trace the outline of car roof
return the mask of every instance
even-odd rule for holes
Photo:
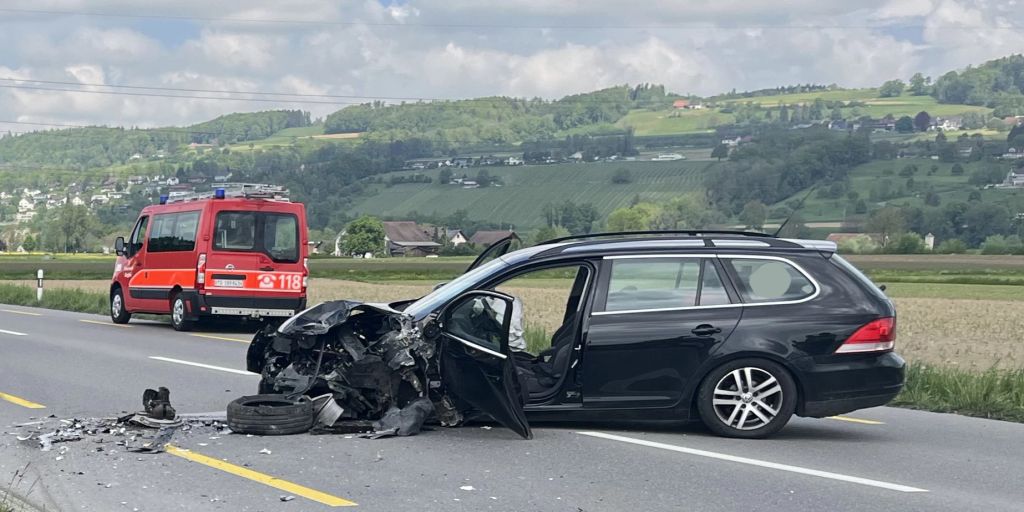
[[[543,243],[535,247],[529,259],[533,260],[561,256],[599,256],[626,253],[657,253],[685,251],[726,250],[741,250],[774,251],[772,250],[819,252],[834,252],[838,249],[834,242],[821,240],[790,239],[761,236],[737,235],[733,234],[680,236],[676,235],[660,236],[644,234],[638,237],[614,236],[607,238],[586,238],[575,241],[563,239],[553,243]]]

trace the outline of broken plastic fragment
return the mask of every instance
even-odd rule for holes
[[[266,448],[264,448],[259,451],[260,454],[266,454],[268,455],[272,453],[272,451]]]

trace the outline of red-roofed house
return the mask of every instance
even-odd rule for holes
[[[673,102],[673,108],[678,109],[684,109],[689,107],[689,101],[684,99],[678,99]]]

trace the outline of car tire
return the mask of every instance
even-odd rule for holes
[[[778,363],[763,359],[740,359],[726,363],[711,371],[705,378],[698,391],[697,406],[702,422],[715,434],[727,437],[753,439],[767,437],[779,431],[789,420],[795,411],[798,399],[796,383],[788,371]]]
[[[173,328],[177,331],[189,331],[193,329],[194,322],[188,318],[187,313],[188,309],[184,297],[179,293],[174,296],[171,301],[171,323]]]
[[[110,312],[113,323],[118,324],[126,324],[130,321],[132,314],[127,311],[122,287],[117,287],[110,293]]]
[[[306,432],[312,428],[314,421],[313,403],[304,397],[294,401],[281,394],[263,394],[241,397],[231,402],[227,408],[227,424],[232,431],[245,434],[262,435],[286,435]]]

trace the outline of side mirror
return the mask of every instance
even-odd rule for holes
[[[126,256],[125,245],[125,241],[124,237],[120,236],[115,239],[114,246],[115,253],[119,256]]]

